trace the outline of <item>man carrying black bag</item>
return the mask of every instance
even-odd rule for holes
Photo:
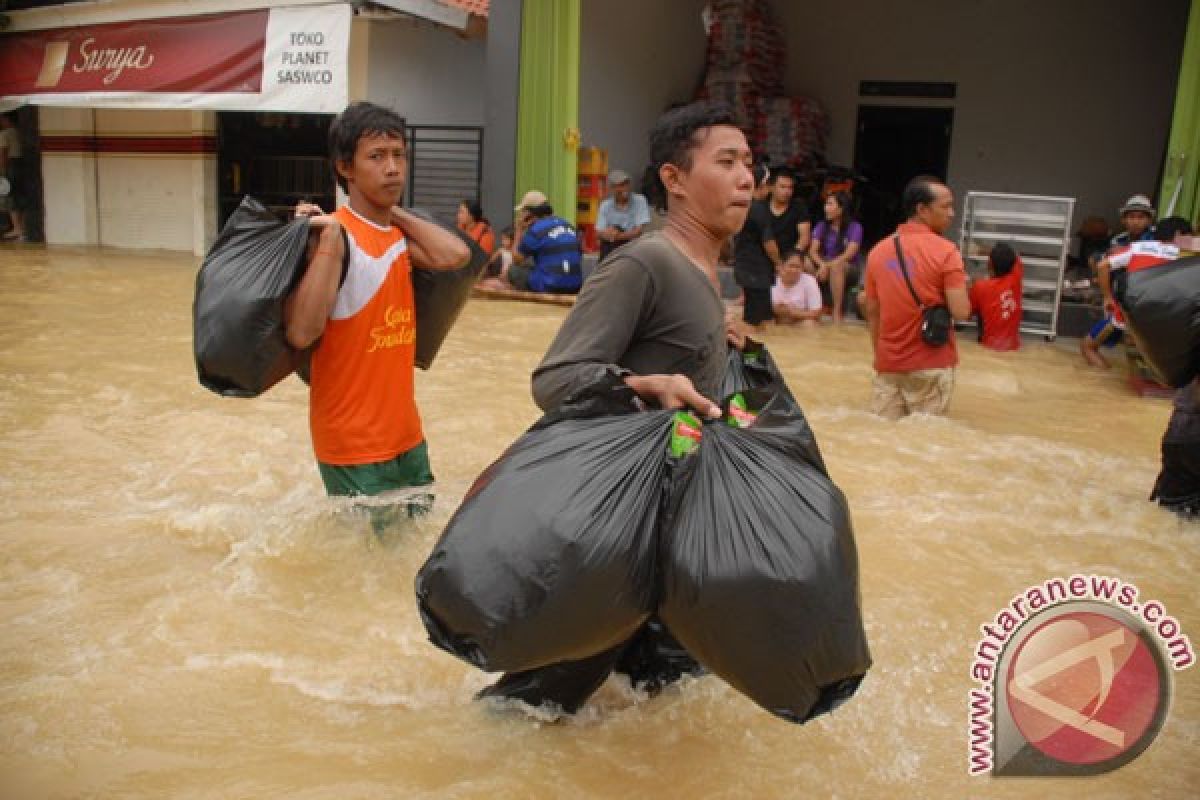
[[[392,490],[427,485],[433,481],[414,393],[413,375],[416,335],[412,269],[453,270],[466,265],[471,251],[454,233],[400,208],[408,171],[404,120],[390,110],[363,101],[350,105],[333,122],[330,129],[331,158],[339,185],[349,195],[349,204],[328,215],[309,203],[297,207],[297,215],[311,215],[311,227],[320,231],[302,279],[285,304],[287,343],[300,350],[315,344],[311,360],[310,428],[321,477],[329,495],[376,495]],[[344,246],[350,249],[343,274]]]
[[[532,377],[533,396],[543,411],[553,410],[580,388],[595,384],[607,374],[620,378],[648,404],[662,408],[691,408],[706,418],[720,416],[716,395],[725,370],[728,343],[739,347],[743,339],[727,319],[719,291],[717,263],[722,244],[743,226],[753,194],[752,154],[729,109],[695,103],[663,114],[650,134],[651,158],[668,200],[664,229],[633,241],[608,258],[585,283],[575,305]],[[632,682],[654,690],[684,674],[699,671],[699,666],[655,619],[625,643],[590,658],[507,674],[480,696],[518,699],[535,706],[550,704],[574,713],[615,669],[630,675]]]

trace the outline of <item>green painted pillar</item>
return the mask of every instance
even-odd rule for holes
[[[1160,217],[1169,215],[1183,216],[1195,225],[1199,222],[1200,208],[1200,2],[1192,0],[1178,83],[1175,107],[1162,185],[1158,205]]]
[[[514,204],[529,189],[543,190],[558,215],[574,223],[577,187],[578,107],[581,0],[524,0],[521,31],[516,174]]]

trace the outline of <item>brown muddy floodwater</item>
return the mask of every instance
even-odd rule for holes
[[[1195,591],[1200,531],[1147,503],[1170,404],[1132,395],[1120,374],[1087,371],[1069,346],[1032,342],[1017,354],[993,354],[964,343],[959,387],[948,417],[886,422],[869,414],[869,349],[863,328],[773,331],[766,338],[818,434],[831,474],[849,496],[860,551],[862,597],[875,664],[853,701],[801,728],[770,717],[717,678],[694,679],[649,699],[611,680],[576,719],[557,724],[490,711],[471,700],[489,678],[428,644],[414,604],[413,576],[473,478],[538,416],[529,396],[529,375],[565,314],[559,307],[472,300],[431,372],[418,374],[418,392],[440,492],[433,517],[376,542],[362,518],[339,512],[325,496],[311,456],[304,385],[292,378],[256,401],[219,398],[197,385],[191,354],[190,314],[196,259],[178,255],[8,246],[0,252],[0,798],[386,798],[1197,797],[1200,790],[1200,668],[1173,673],[1172,706],[1160,736],[1142,756],[1118,771],[1090,779],[989,779],[967,775],[967,695],[979,628],[1027,586],[1074,573],[1116,575],[1157,600],[1200,642],[1200,610]]]

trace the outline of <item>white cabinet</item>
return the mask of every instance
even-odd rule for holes
[[[968,273],[974,279],[986,278],[987,259],[992,247],[999,242],[1006,242],[1019,254],[1024,265],[1021,332],[1040,334],[1051,340],[1055,337],[1063,278],[1070,246],[1072,217],[1075,200],[1071,198],[979,192],[967,192],[963,213],[960,247]]]

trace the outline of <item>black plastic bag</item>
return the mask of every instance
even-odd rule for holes
[[[469,247],[471,254],[467,264],[456,270],[440,271],[414,269],[412,275],[416,323],[415,366],[422,369],[429,369],[446,338],[466,303],[473,287],[486,265],[489,256],[471,237],[456,228],[449,228]],[[428,215],[420,214],[429,219]]]
[[[1177,388],[1185,386],[1200,373],[1200,256],[1192,256],[1127,274],[1121,271],[1114,273],[1115,294],[1124,311],[1128,324],[1147,363],[1164,383]]]
[[[575,396],[559,411],[544,418],[520,438],[475,481],[416,578],[419,611],[434,644],[487,671],[518,671],[592,656],[626,641],[653,612],[656,533],[666,470],[665,454],[673,415],[670,411],[634,413],[634,393],[616,380]]]
[[[782,391],[749,391],[750,406],[759,409],[755,421],[746,430],[719,423],[705,424],[697,457],[689,462],[690,474],[676,479],[686,483],[662,542],[662,595],[658,613],[673,635],[704,665],[775,716],[801,723],[840,704],[854,693],[871,663],[859,601],[857,554],[847,502],[825,471],[810,428],[801,411]]]
[[[197,276],[193,312],[193,347],[199,383],[219,394],[238,397],[256,397],[290,374],[305,357],[287,344],[284,329],[284,300],[303,274],[309,222],[305,217],[284,223],[252,197],[246,196],[226,223],[205,258]]]
[[[804,439],[806,456],[811,463],[823,472],[827,472],[814,435],[772,355],[763,343],[747,338],[742,350],[729,347],[726,368],[718,394],[728,404],[728,400],[733,394],[768,388],[769,393],[777,393],[795,406],[794,411],[800,418],[795,425],[795,433]]]
[[[699,444],[676,448],[671,411],[629,412],[636,407],[631,391],[614,381],[579,393],[532,428],[476,480],[416,579],[417,605],[434,644],[487,671],[520,671],[589,658],[626,642],[655,613],[687,651],[674,654],[681,664],[693,657],[772,713],[798,723],[831,709],[853,694],[870,664],[858,595],[857,557],[846,499],[828,477],[811,428],[782,383],[740,393],[756,416],[747,430],[716,422],[704,424]],[[649,674],[658,672],[668,660],[658,649],[637,654]]]
[[[725,373],[718,391],[718,399],[727,398],[738,392],[769,387],[774,387],[791,399],[791,392],[786,383],[778,366],[764,344],[755,340],[747,338],[741,350],[729,346]]]

